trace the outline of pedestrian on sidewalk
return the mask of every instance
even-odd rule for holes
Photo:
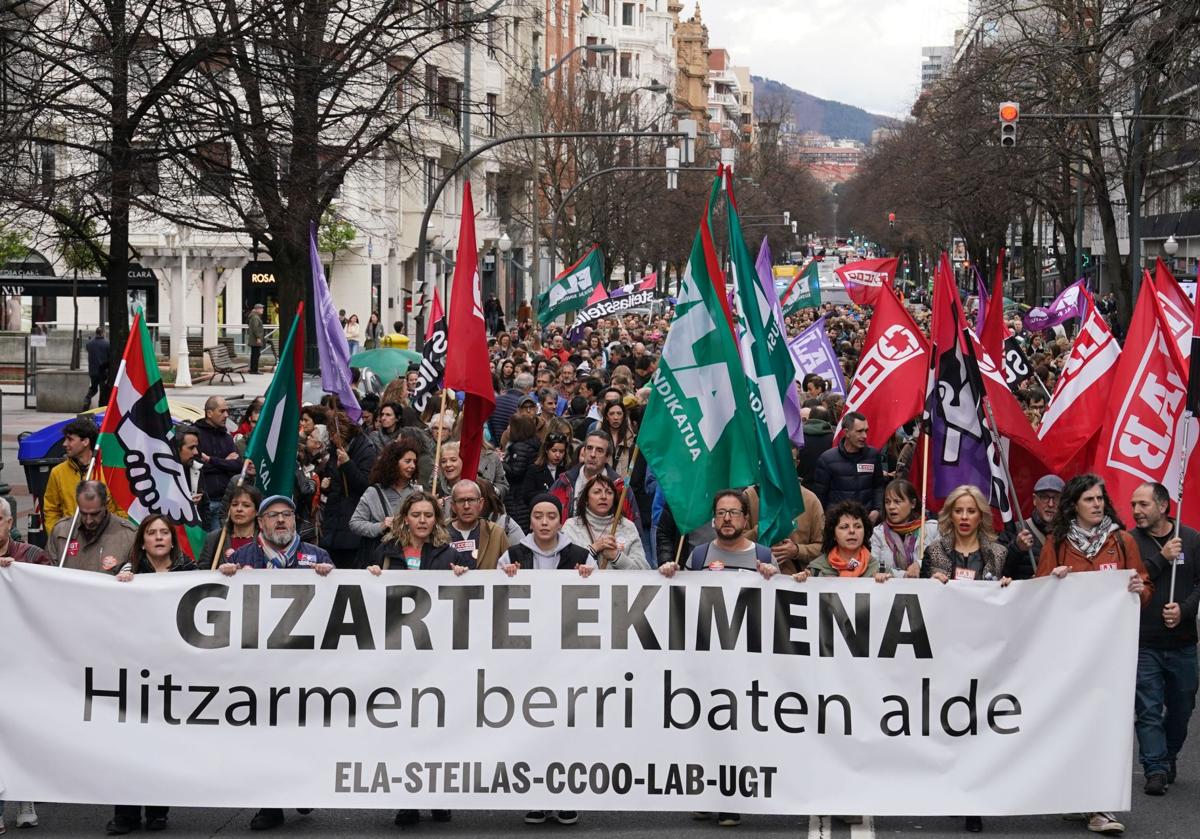
[[[263,320],[264,307],[262,303],[255,303],[252,307],[247,321],[248,335],[248,345],[250,349],[250,373],[259,374],[259,362],[266,336]]]
[[[110,392],[108,384],[108,378],[110,366],[110,344],[105,335],[103,326],[98,326],[94,335],[86,345],[90,385],[85,397],[83,412],[91,409],[91,401],[93,397],[99,395],[98,406],[103,406],[108,403]]]

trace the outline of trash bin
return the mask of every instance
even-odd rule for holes
[[[24,470],[29,494],[34,498],[34,507],[27,520],[25,529],[26,541],[44,548],[47,540],[42,517],[42,501],[48,482],[49,474],[53,467],[64,460],[62,427],[67,421],[33,432],[24,432],[18,436],[18,461]]]

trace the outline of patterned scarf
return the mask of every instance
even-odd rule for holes
[[[1104,516],[1094,529],[1088,530],[1081,527],[1076,519],[1072,521],[1068,534],[1068,541],[1089,560],[1099,552],[1110,534],[1120,529],[1108,516]]]
[[[901,570],[906,570],[911,563],[918,558],[914,556],[922,521],[919,517],[906,523],[895,525],[888,523],[883,524],[883,538],[893,552],[895,567]]]
[[[291,543],[282,551],[260,533],[257,538],[269,568],[289,568],[295,564],[296,554],[301,542],[298,532],[293,535]]]

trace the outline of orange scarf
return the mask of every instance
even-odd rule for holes
[[[865,573],[871,556],[870,551],[863,545],[851,560],[843,560],[836,546],[830,551],[827,557],[828,562],[838,573],[838,577],[859,577]]]

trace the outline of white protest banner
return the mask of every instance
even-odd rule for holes
[[[140,575],[127,585],[98,573],[16,564],[0,571],[0,637],[7,638],[3,679],[7,713],[0,714],[0,786],[6,799],[108,803],[135,798],[143,804],[242,807],[441,808],[717,811],[756,813],[1004,814],[1125,810],[1130,806],[1133,701],[1139,610],[1124,573],[1096,572],[1011,584],[912,581],[764,580],[754,574],[686,572],[671,582],[653,573],[604,571],[585,580],[572,572],[418,572],[334,572],[324,579],[306,571],[243,571],[231,579],[207,572]]]

